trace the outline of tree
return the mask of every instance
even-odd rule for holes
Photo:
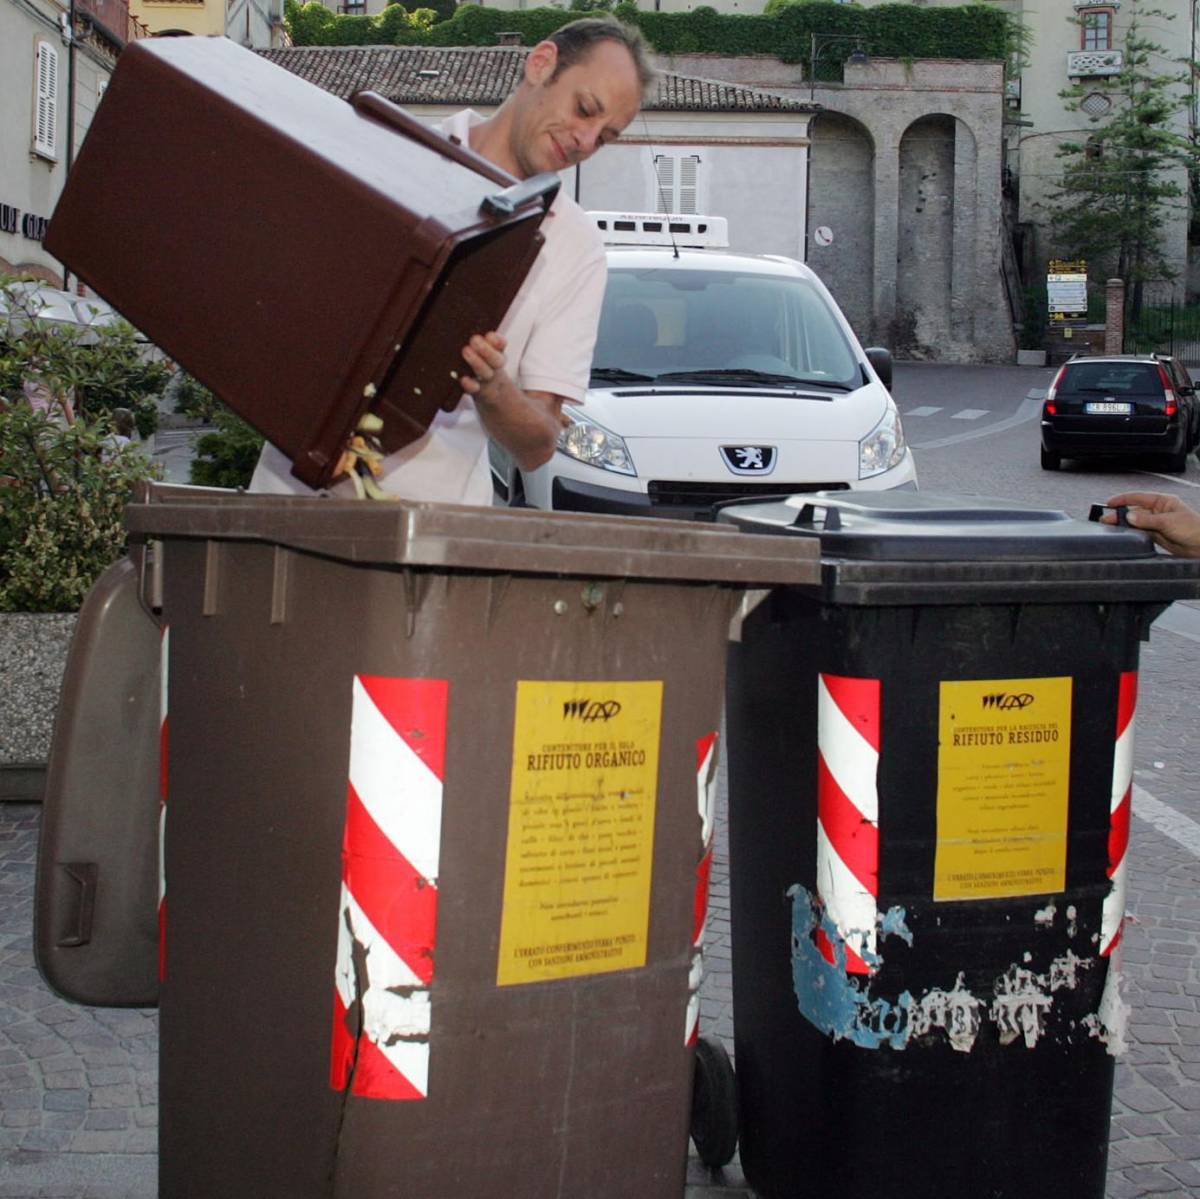
[[[1134,1],[1123,49],[1123,63],[1119,74],[1081,82],[1059,93],[1070,109],[1089,115],[1088,137],[1062,143],[1057,155],[1065,163],[1058,190],[1051,195],[1051,223],[1057,247],[1066,255],[1084,258],[1125,281],[1135,316],[1140,308],[1143,282],[1152,278],[1170,278],[1174,274],[1164,254],[1163,227],[1171,209],[1187,207],[1188,197],[1184,180],[1200,166],[1200,153],[1186,134],[1187,76],[1183,70],[1162,69],[1162,65],[1185,61],[1167,58],[1165,49],[1142,33],[1146,18],[1174,19],[1160,10],[1140,10]],[[1107,111],[1093,98],[1098,94],[1108,101]],[[1079,23],[1095,19],[1084,14]]]

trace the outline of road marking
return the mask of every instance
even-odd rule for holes
[[[903,418],[932,416],[942,411],[942,407],[925,405],[903,412]]]
[[[1034,389],[1023,399],[1019,408],[1013,415],[981,427],[969,429],[957,434],[921,443],[913,442],[913,448],[921,451],[947,447],[965,441],[992,435],[1006,430],[1039,417],[1041,410],[1041,398],[1045,392]]]
[[[1135,815],[1184,848],[1195,857],[1200,858],[1200,825],[1152,795],[1135,782],[1133,786],[1133,811]]]
[[[1153,477],[1160,478],[1173,483],[1200,489],[1200,482],[1195,482],[1174,474],[1166,474],[1152,471],[1140,470],[1135,473],[1148,475]]]
[[[972,409],[968,408],[953,414],[951,419],[968,420],[976,420],[984,416],[988,415],[989,410]]]

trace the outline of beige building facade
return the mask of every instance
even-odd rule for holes
[[[118,52],[128,39],[145,33],[130,16],[124,0],[76,0],[74,27],[68,5],[57,0],[0,0],[0,187],[0,273],[36,276],[61,287],[64,268],[43,249],[42,239],[72,163],[113,70]]]

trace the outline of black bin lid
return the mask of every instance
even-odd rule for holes
[[[1177,599],[1200,597],[1200,561],[1177,559],[1159,552],[1145,531],[1074,518],[1066,512],[1003,500],[902,491],[866,492],[837,491],[795,495],[775,500],[726,504],[717,518],[746,532],[789,535],[821,545],[822,581],[814,590],[826,601],[855,604],[920,604],[1143,601],[1165,603]]]
[[[1147,533],[1133,529],[1077,520],[1065,512],[1002,500],[938,495],[908,491],[852,492],[836,491],[797,495],[776,501],[725,505],[718,518],[749,532],[780,533],[819,538],[823,555],[881,561],[936,561],[1065,560],[1152,557],[1157,553]]]

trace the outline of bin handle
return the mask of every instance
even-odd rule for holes
[[[383,124],[443,156],[469,168],[495,182],[509,187],[519,182],[514,177],[459,142],[448,138],[425,125],[399,106],[387,100],[377,92],[366,90],[353,94],[350,102],[356,111]]]
[[[58,938],[56,946],[66,948],[80,947],[90,943],[93,923],[98,872],[98,865],[93,862],[60,863],[68,879],[76,885],[75,893],[74,916],[70,930]]]
[[[509,216],[519,207],[534,199],[541,199],[545,209],[549,209],[555,198],[561,185],[561,180],[557,174],[548,172],[533,176],[501,191],[485,197],[481,204],[481,211],[489,215],[502,216]]]
[[[1111,506],[1100,504],[1092,504],[1090,508],[1088,518],[1089,522],[1099,522],[1102,515],[1107,511],[1113,511],[1116,515],[1116,522],[1118,526],[1130,527],[1127,517],[1128,505]]]
[[[819,508],[824,514],[822,523],[825,531],[831,532],[841,530],[842,524],[839,510],[833,506],[819,505],[807,502],[802,505],[796,518],[792,523],[792,527],[811,527],[816,523],[815,515]]]

